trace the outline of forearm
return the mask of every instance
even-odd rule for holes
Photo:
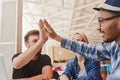
[[[35,45],[34,43],[34,45],[30,47],[25,51],[15,58],[14,57],[12,64],[13,62],[13,67],[17,69],[21,68],[22,67],[28,63],[30,61],[31,61],[32,58],[35,57],[35,56],[40,49],[41,49],[45,42],[38,40],[38,43],[37,41]]]
[[[44,75],[38,75],[33,77],[27,78],[23,78],[18,80],[42,80],[44,79],[47,80],[51,79]]]
[[[78,42],[66,39],[63,38],[61,42],[61,47],[68,49],[78,54],[83,55],[83,56],[88,58],[88,57],[92,59],[102,60],[102,59],[106,60],[104,59],[109,59],[111,55],[107,49],[105,48],[109,47],[109,44],[105,45],[101,44],[103,43],[93,44],[87,44],[83,42]]]

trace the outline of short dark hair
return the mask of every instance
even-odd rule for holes
[[[29,33],[28,31],[24,37],[24,41],[27,42],[30,35],[39,35],[39,31],[37,30],[30,30]]]

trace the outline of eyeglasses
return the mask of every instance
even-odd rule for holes
[[[120,15],[116,15],[118,16],[114,16],[107,18],[98,17],[98,21],[100,25],[101,28],[101,23],[105,21],[108,21],[118,17],[120,17]]]

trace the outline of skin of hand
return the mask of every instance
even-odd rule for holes
[[[38,24],[39,24],[39,30],[40,28],[39,32],[40,30],[40,36],[39,34],[40,39],[46,42],[48,39],[48,37],[44,29],[45,29],[44,26],[43,21],[41,19]]]
[[[55,32],[49,23],[45,20],[42,21],[42,22],[44,25],[44,29],[43,26],[39,26],[43,29],[41,30],[45,30],[43,31],[51,38],[60,42],[62,41],[62,37]]]

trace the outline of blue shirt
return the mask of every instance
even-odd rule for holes
[[[87,75],[87,76],[82,77],[78,77],[79,73],[80,70],[77,61],[78,63],[77,58],[78,57],[73,57],[72,59],[68,60],[66,67],[66,68],[63,74],[67,75],[67,76],[69,79],[70,80],[72,76],[72,79],[77,80],[102,80],[100,72],[100,65],[98,61],[91,59],[85,59],[84,66],[85,64],[85,68]]]
[[[70,40],[64,39],[63,37],[61,44],[61,46],[72,51],[85,56],[85,57],[97,59],[95,60],[102,60],[111,59],[112,71],[112,72],[107,78],[107,80],[120,80],[120,46],[114,41],[110,43],[106,43],[102,42],[104,43],[92,44],[87,44],[82,42],[78,42]]]

